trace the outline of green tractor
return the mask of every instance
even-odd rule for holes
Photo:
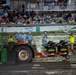
[[[4,43],[4,30],[2,26],[1,30],[0,39],[0,64],[5,63],[9,63],[13,64],[23,62],[31,62],[32,60],[33,57],[34,59],[36,48],[36,46],[34,45],[29,45],[28,43],[24,44],[18,44],[16,43],[12,44],[12,46],[8,44]]]

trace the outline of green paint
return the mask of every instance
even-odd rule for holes
[[[40,27],[38,26],[36,26],[36,32],[40,32]]]
[[[67,51],[67,49],[66,48],[62,48],[61,51]]]
[[[0,54],[0,64],[5,63],[3,62],[7,62],[7,51],[8,50],[4,49],[4,30],[2,26],[1,31],[1,36],[0,34],[1,40],[0,39],[1,43]]]
[[[7,62],[7,50],[5,49],[1,51],[1,61],[3,62]]]

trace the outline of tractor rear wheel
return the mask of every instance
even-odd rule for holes
[[[25,46],[21,46],[16,48],[17,56],[17,62],[31,62],[32,60],[33,54],[31,49],[29,48],[31,47]]]

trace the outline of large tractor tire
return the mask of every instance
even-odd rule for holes
[[[18,46],[16,49],[17,54],[15,55],[17,55],[16,58],[18,60],[15,60],[19,63],[20,62],[31,62],[32,60],[33,54],[31,48],[28,46]]]

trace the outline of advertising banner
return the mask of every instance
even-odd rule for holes
[[[34,27],[36,26],[32,27],[6,27],[2,28],[4,29],[4,32],[37,32],[50,31],[59,31],[59,30],[64,32],[68,32],[70,30],[76,30],[76,25],[66,25],[62,26],[61,25],[57,26],[38,26]],[[0,28],[0,33],[1,31],[1,26]]]

